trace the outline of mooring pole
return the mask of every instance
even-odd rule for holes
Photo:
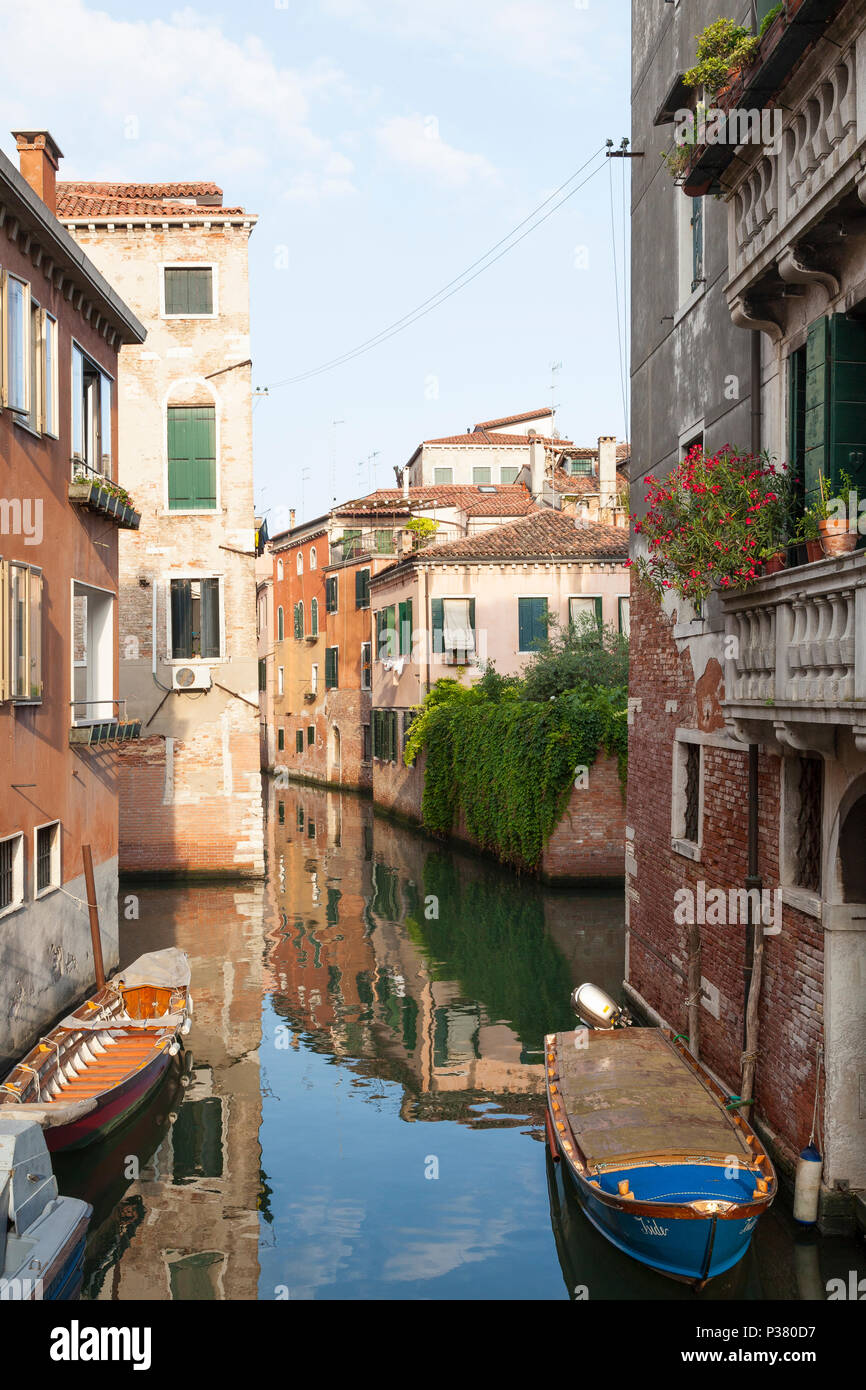
[[[103,989],[106,983],[105,978],[104,967],[92,857],[91,845],[82,845],[82,853],[89,914],[96,983],[97,990]]]

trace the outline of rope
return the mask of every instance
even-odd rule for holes
[[[809,1147],[813,1146],[813,1142],[818,1121],[818,1104],[820,1079],[823,1057],[822,1050],[819,1042],[816,1046],[816,1076],[815,1097],[813,1111],[812,1126],[809,1139]],[[821,1151],[823,1152],[823,1142]]]

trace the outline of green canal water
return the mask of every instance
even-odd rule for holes
[[[823,1299],[829,1278],[866,1277],[866,1253],[860,1240],[800,1238],[782,1202],[763,1219],[741,1265],[698,1295],[644,1269],[611,1247],[587,1222],[545,1147],[541,1041],[546,1030],[571,1028],[570,990],[587,978],[619,995],[623,971],[624,934],[621,892],[555,892],[374,817],[370,802],[353,795],[270,783],[266,790],[269,877],[264,884],[206,883],[163,888],[124,883],[119,905],[122,962],[164,945],[178,945],[191,956],[195,1013],[187,1048],[150,1104],[105,1144],[56,1161],[61,1189],[94,1204],[85,1269],[85,1299],[605,1299],[632,1300]]]

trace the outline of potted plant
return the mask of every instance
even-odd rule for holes
[[[842,470],[839,481],[840,498],[833,499],[830,494],[830,484],[823,474],[819,474],[820,501],[814,504],[818,515],[818,526],[824,553],[829,556],[836,556],[852,552],[856,548],[858,537],[857,529],[851,530],[849,517],[845,506],[841,499],[854,490],[854,485],[849,475]]]
[[[709,456],[697,445],[664,480],[647,477],[647,511],[644,517],[633,518],[635,532],[645,537],[648,553],[636,561],[636,568],[660,597],[669,591],[697,605],[703,602],[714,587],[727,592],[746,588],[767,573],[767,559],[785,551],[789,494],[787,467],[774,464],[766,453],[759,456],[741,452],[729,445]]]
[[[763,566],[763,574],[768,575],[780,572],[786,567],[787,559],[786,549],[781,548],[777,545],[770,545],[761,551],[760,556]]]
[[[823,557],[823,548],[820,536],[819,524],[821,503],[811,503],[804,512],[798,521],[794,536],[794,540],[805,547],[809,564],[819,560]]]
[[[723,90],[732,85],[741,69],[755,57],[759,43],[758,38],[748,29],[732,20],[723,18],[712,23],[697,37],[697,63],[683,75],[683,83],[690,87],[702,87],[713,97],[717,97]]]

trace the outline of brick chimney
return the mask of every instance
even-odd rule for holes
[[[62,152],[48,131],[13,131],[19,155],[19,165],[21,174],[52,214],[56,214],[56,174]]]
[[[600,436],[598,441],[599,479],[600,506],[604,508],[615,506],[617,488],[616,465],[617,443],[616,436]]]

